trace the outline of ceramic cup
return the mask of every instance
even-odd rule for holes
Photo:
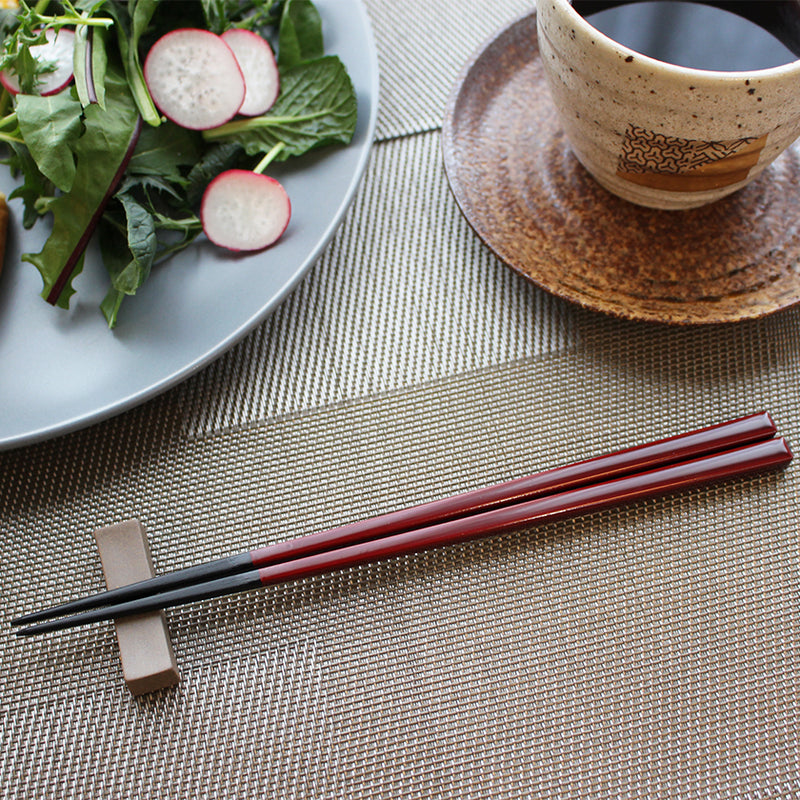
[[[665,209],[686,209],[706,204],[732,193],[754,179],[800,135],[800,60],[772,68],[747,72],[722,72],[691,69],[665,63],[630,50],[599,32],[574,9],[568,0],[537,0],[538,41],[544,72],[564,131],[576,156],[601,185],[620,197],[640,205]]]

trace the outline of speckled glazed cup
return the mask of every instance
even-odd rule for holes
[[[718,72],[685,68],[661,62],[624,47],[599,32],[574,9],[568,0],[537,0],[538,41],[544,71],[562,125],[575,155],[602,186],[620,197],[640,205],[665,209],[686,209],[706,204],[732,193],[754,179],[800,135],[800,60],[769,69],[746,72]]]

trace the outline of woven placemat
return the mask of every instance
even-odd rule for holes
[[[535,4],[532,0],[502,0],[490,3],[459,0],[428,2],[424,0],[370,0],[366,2],[379,52],[381,76],[381,103],[376,132],[378,141],[439,129],[446,99],[459,71],[468,55],[482,44],[489,34],[504,22],[531,11]]]
[[[791,786],[798,766],[794,734],[798,705],[797,469],[508,536],[177,610],[168,615],[183,676],[179,687],[134,702],[123,686],[110,625],[40,639],[3,642],[4,796],[57,796],[68,778],[71,796],[209,797],[511,797],[536,790],[544,796],[595,798],[599,788],[629,796],[662,797],[754,796],[762,789]],[[99,586],[102,579],[89,532],[92,527],[137,514],[148,527],[157,568],[164,570],[529,471],[697,425],[744,409],[743,399],[703,412],[704,386],[684,387],[686,407],[658,403],[654,390],[670,373],[633,362],[632,373],[612,375],[607,362],[543,357],[219,434],[185,438],[166,398],[160,411],[175,427],[151,431],[145,410],[65,439],[2,457],[4,616]],[[766,385],[761,398],[781,421],[799,418],[797,395]],[[46,563],[52,572],[39,576],[35,564]]]
[[[135,700],[124,687],[110,624],[24,641],[3,635],[0,644],[0,798],[33,798],[526,798],[753,798],[798,796],[799,576],[800,478],[794,464],[787,471],[494,539],[171,611],[168,617],[183,678],[178,688]],[[276,314],[226,356],[181,386],[131,413],[60,439],[0,455],[0,571],[3,628],[16,613],[94,590],[103,580],[90,531],[135,516],[148,528],[156,568],[163,571],[766,408],[792,444],[800,447],[800,309],[743,325],[683,329],[624,322],[580,310],[540,292],[506,269],[472,237],[446,187],[436,129],[452,78],[480,40],[525,9],[518,3],[476,4],[370,1],[383,69],[381,132],[357,200],[327,253]],[[419,73],[419,54],[429,51],[430,69]]]

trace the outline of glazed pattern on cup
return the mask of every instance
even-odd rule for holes
[[[667,209],[685,209],[700,206],[730,194],[754,179],[800,135],[800,60],[785,65],[751,72],[719,72],[686,68],[668,64],[630,50],[599,32],[574,9],[568,0],[539,0],[537,7],[538,40],[547,82],[563,128],[578,159],[603,187],[622,198],[644,206]]]

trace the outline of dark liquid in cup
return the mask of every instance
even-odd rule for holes
[[[642,0],[622,3],[605,0],[574,0],[573,6],[590,24],[612,39],[635,51],[668,63],[700,69],[727,71],[747,71],[768,68],[792,62],[800,57],[800,5],[796,2],[768,1],[706,3],[681,0]]]

